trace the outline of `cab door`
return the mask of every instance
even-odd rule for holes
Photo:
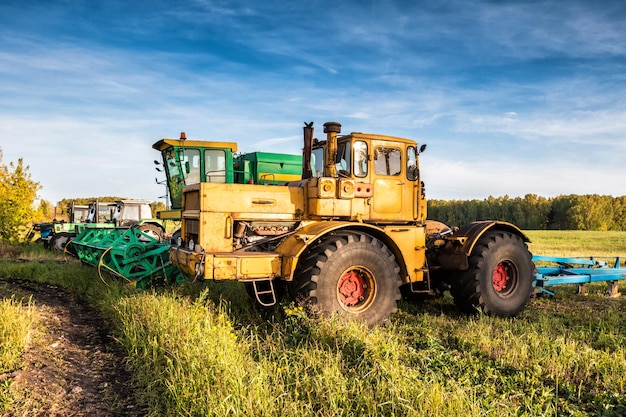
[[[412,195],[407,195],[407,180],[404,174],[404,163],[405,146],[403,143],[399,143],[387,141],[372,141],[372,158],[373,166],[372,179],[374,192],[370,217],[371,220],[394,221],[410,220],[413,216],[408,217],[405,212],[407,207],[411,207],[411,202],[406,200],[412,200]]]

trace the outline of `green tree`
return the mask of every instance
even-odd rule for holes
[[[54,207],[49,201],[41,199],[35,211],[35,216],[32,221],[51,221],[54,216]]]
[[[21,228],[27,226],[32,220],[35,214],[34,204],[37,197],[37,193],[41,187],[38,182],[33,181],[29,172],[29,166],[24,166],[22,157],[15,165],[12,161],[8,166],[2,163],[2,154],[0,149],[0,239],[5,240],[14,241],[19,239],[19,233]]]

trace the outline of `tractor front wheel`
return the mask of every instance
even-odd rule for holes
[[[470,312],[480,309],[486,314],[509,317],[520,313],[529,301],[533,290],[534,268],[531,255],[526,245],[519,236],[508,232],[498,231],[486,232],[477,242],[469,259],[469,269],[459,274],[451,283],[451,291],[456,305],[463,311]]]
[[[399,273],[400,269],[394,257],[385,244],[373,237],[360,232],[342,232],[326,238],[312,247],[303,257],[295,275],[292,289],[297,299],[310,310],[330,314],[337,314],[341,316],[360,320],[371,326],[383,323],[397,310],[397,301],[401,298],[400,289],[401,281]]]

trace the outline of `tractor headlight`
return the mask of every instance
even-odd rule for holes
[[[204,267],[203,262],[197,262],[195,266],[195,277],[198,278],[203,277],[204,273]]]
[[[194,251],[195,245],[195,241],[194,243],[193,239],[190,239],[188,243],[188,248],[190,251]]]

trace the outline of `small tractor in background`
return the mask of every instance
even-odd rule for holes
[[[52,231],[45,240],[44,238],[44,246],[52,250],[56,250],[63,251],[69,241],[78,234],[77,225],[87,222],[90,210],[90,206],[84,205],[76,205],[73,201],[67,209],[68,217],[67,221],[63,220],[59,221],[54,220],[51,225]]]
[[[69,242],[73,240],[87,228],[97,233],[108,233],[107,230],[122,226],[126,227],[135,226],[159,239],[164,237],[164,228],[160,221],[153,218],[150,206],[148,201],[127,199],[109,202],[94,201],[88,205],[77,205],[72,202],[68,208],[68,221],[52,221],[52,231],[44,241],[44,245],[53,250],[63,251],[67,247]]]
[[[73,202],[67,207],[67,220],[63,219],[59,221],[55,218],[52,222],[46,222],[34,223],[31,230],[27,236],[27,240],[31,240],[34,236],[35,232],[39,232],[40,236],[37,240],[42,242],[45,248],[50,249],[63,250],[69,239],[68,238],[76,235],[75,230],[75,224],[85,222],[89,213],[89,206],[83,205],[77,205]]]
[[[357,133],[340,136],[341,124],[331,122],[324,124],[325,140],[314,139],[312,123],[304,126],[302,179],[282,186],[268,186],[206,182],[186,186],[182,191],[182,226],[180,242],[170,248],[170,258],[176,267],[197,279],[242,281],[253,299],[263,306],[274,306],[286,293],[310,310],[360,319],[370,326],[385,322],[396,309],[403,291],[409,298],[422,294],[435,295],[449,288],[457,306],[464,311],[482,310],[486,314],[513,316],[522,311],[533,293],[534,267],[527,245],[528,239],[520,229],[512,224],[498,221],[481,221],[453,229],[441,223],[427,220],[425,192],[417,156],[426,149],[412,140],[382,135]]]

